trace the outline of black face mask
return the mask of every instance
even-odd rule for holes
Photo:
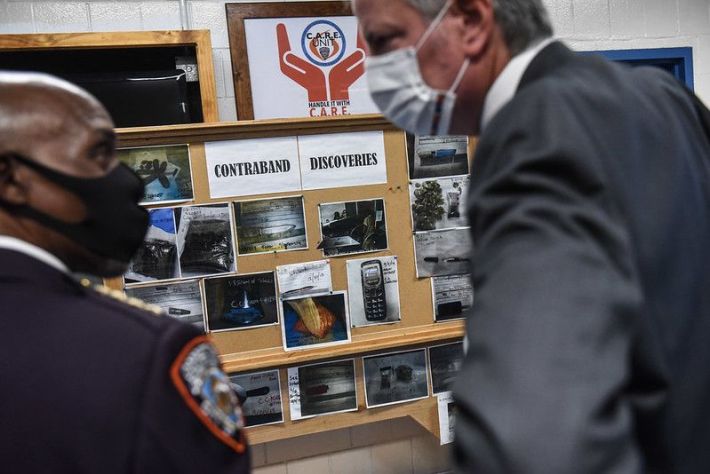
[[[128,264],[143,241],[149,224],[148,212],[138,205],[144,191],[143,181],[127,166],[121,163],[105,176],[98,178],[79,178],[56,171],[20,155],[11,155],[16,160],[36,171],[49,180],[79,197],[86,208],[86,218],[80,223],[68,223],[26,205],[12,205],[0,200],[0,206],[7,208],[16,215],[29,218],[63,235],[99,256]]]

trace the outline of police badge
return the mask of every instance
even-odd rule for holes
[[[244,453],[245,447],[242,438],[242,431],[244,424],[241,406],[228,378],[221,368],[218,356],[214,348],[205,337],[199,337],[190,342],[183,350],[173,364],[171,370],[171,377],[176,387],[190,408],[215,436],[239,453]]]

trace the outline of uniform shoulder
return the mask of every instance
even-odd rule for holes
[[[160,307],[146,303],[139,299],[127,296],[124,292],[101,285],[94,284],[87,280],[82,279],[79,283],[83,288],[89,304],[100,309],[101,313],[109,317],[114,316],[118,317],[127,324],[136,324],[150,331],[161,331],[171,325],[183,325],[176,320],[167,316]]]
[[[156,317],[164,316],[164,312],[159,306],[146,303],[140,299],[127,296],[123,291],[112,289],[104,285],[94,284],[89,279],[83,279],[79,281],[83,287],[92,290],[98,295],[102,296],[104,300],[110,301],[119,306],[127,307],[133,310],[138,310]]]

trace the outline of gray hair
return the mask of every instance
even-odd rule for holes
[[[492,0],[496,22],[501,28],[507,45],[512,55],[520,53],[537,40],[552,36],[553,30],[547,11],[541,0]],[[429,18],[434,18],[439,11],[445,6],[447,0],[405,0],[410,4]]]

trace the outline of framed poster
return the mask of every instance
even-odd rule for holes
[[[240,120],[309,117],[328,117],[379,112],[369,96],[364,67],[366,48],[358,33],[357,19],[352,13],[349,1],[325,1],[319,2],[260,3],[227,3],[226,7],[237,109]]]

